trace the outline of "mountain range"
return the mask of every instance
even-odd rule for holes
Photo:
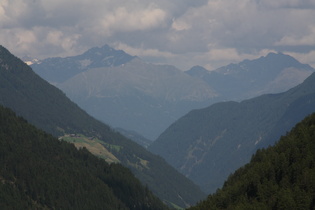
[[[64,58],[57,57],[44,59],[45,60],[37,60],[31,59],[32,68],[37,72],[36,70],[40,70],[40,76],[44,79],[52,83],[59,83],[63,82],[79,73],[83,72],[91,68],[106,67],[119,66],[128,62],[136,57],[127,54],[121,50],[115,50],[108,46],[109,45],[105,45],[100,48],[96,47],[92,48],[80,55]]]
[[[309,156],[312,146],[308,147],[311,137],[313,117],[295,129],[293,136],[287,138],[286,143],[281,139],[279,145],[272,155],[264,154],[265,149],[260,149],[274,144],[277,140],[308,114],[314,112],[315,94],[315,73],[310,76],[301,84],[283,93],[268,94],[238,102],[231,101],[216,103],[203,109],[193,110],[166,129],[153,144],[149,146],[149,150],[163,157],[179,171],[181,175],[158,156],[151,153],[101,122],[93,118],[66,97],[62,92],[39,77],[24,63],[0,45],[0,104],[9,107],[32,124],[59,138],[59,140],[27,124],[23,119],[15,117],[10,110],[0,107],[1,137],[8,137],[14,141],[2,142],[0,161],[7,167],[1,167],[0,205],[21,208],[32,204],[34,208],[63,208],[71,202],[82,208],[88,204],[82,205],[84,198],[75,200],[62,188],[73,189],[74,184],[68,187],[60,185],[57,194],[56,187],[50,188],[50,183],[60,183],[56,179],[54,168],[70,175],[82,170],[84,176],[101,177],[102,181],[90,179],[88,183],[95,183],[101,195],[105,195],[113,201],[114,207],[136,209],[164,208],[147,189],[141,187],[133,177],[127,181],[126,177],[132,177],[129,171],[119,164],[125,166],[164,202],[172,206],[189,207],[205,195],[196,186],[184,176],[189,177],[207,192],[214,192],[233,171],[248,162],[258,148],[258,152],[252,158],[253,163],[265,159],[269,160],[262,166],[254,166],[256,171],[247,170],[250,166],[239,169],[214,196],[209,196],[210,207],[223,209],[237,206],[242,209],[265,199],[273,208],[292,207],[296,205],[312,206],[314,202],[303,186],[313,185],[311,171],[297,172],[296,167],[312,166],[312,158],[308,158],[311,162],[300,161],[299,154]],[[109,83],[106,76],[117,73],[111,71],[119,69],[125,74],[126,69],[136,69],[140,77],[143,69],[168,68],[166,75],[175,81],[183,77],[187,83],[192,78],[198,84],[206,85],[210,102],[222,97],[222,94],[208,83],[208,72],[201,67],[196,67],[178,77],[178,70],[172,66],[147,64],[135,57],[113,64],[116,58],[106,59],[100,55],[99,66],[88,68],[80,72],[72,72],[68,79],[60,78],[54,82],[49,81],[55,85],[63,84],[86,73],[93,72],[101,76],[100,70],[108,71],[102,79]],[[297,62],[291,57],[279,53],[268,55],[253,61],[243,61],[249,63],[265,60],[285,58],[274,71],[281,69],[277,75],[262,82],[270,85],[278,81],[285,81],[292,72],[297,78],[296,82],[314,70],[310,67]],[[188,104],[203,97],[200,91],[190,95],[172,92],[166,96],[161,94],[165,101],[184,101],[188,98]],[[273,191],[276,187],[262,181],[258,176],[268,171],[269,178],[288,188],[278,191]],[[51,163],[54,167],[49,168],[51,177],[43,180],[39,177]],[[301,188],[288,189],[289,181],[293,183],[296,177]],[[148,86],[136,86],[140,92],[148,91],[162,97],[153,89],[144,89]],[[146,144],[146,140],[123,129],[118,129]],[[261,93],[265,86],[259,83],[257,90],[253,87],[250,91]],[[256,77],[256,74],[243,76],[248,81],[265,77]],[[80,193],[92,189],[82,182]],[[215,74],[229,75],[231,71],[219,70]],[[80,167],[73,170],[65,165],[75,163]],[[103,166],[107,172],[115,175],[101,175],[100,170]],[[120,84],[114,90],[125,92],[124,85]],[[242,63],[240,72],[251,70]],[[81,177],[82,173],[74,178],[69,177],[71,183]],[[208,202],[204,202],[195,208],[209,206]],[[44,188],[39,186],[48,179],[52,182],[46,183]],[[303,200],[295,201],[297,192]],[[90,59],[83,66],[93,65]],[[152,82],[151,76],[142,80]],[[249,175],[242,176],[244,171],[250,171]],[[78,149],[67,143],[64,141],[72,142]],[[135,195],[136,202],[127,193]],[[277,195],[277,200],[272,199],[271,194]],[[97,195],[89,194],[94,199],[98,199]],[[65,193],[65,197],[58,196],[61,192]],[[103,48],[94,48],[93,53]],[[103,187],[105,182],[111,189]],[[97,158],[91,155],[87,150],[91,151]],[[279,164],[272,167],[273,161]],[[111,48],[104,46],[105,51]],[[240,97],[251,97],[246,94]],[[123,51],[119,51],[122,55],[126,55]],[[128,190],[120,190],[125,186]],[[303,175],[304,182],[299,178]],[[107,164],[103,159],[113,164]],[[245,201],[236,204],[235,201]],[[260,198],[254,201],[255,196]],[[290,175],[285,174],[290,170]]]
[[[99,149],[101,146],[102,152],[101,158],[105,153],[112,162],[117,162],[129,168],[137,178],[165,203],[182,207],[186,207],[195,203],[205,196],[203,192],[191,181],[179,173],[161,158],[151,153],[141,146],[126,138],[106,125],[90,116],[69,99],[65,95],[62,91],[58,89],[41,78],[28,66],[24,62],[13,55],[6,49],[0,45],[0,104],[9,108],[35,126],[63,140],[78,143],[87,148],[91,148],[91,152],[94,152],[92,145],[98,143]]]
[[[160,135],[158,139],[149,146],[150,151],[161,156],[179,171],[199,185],[205,191],[209,193],[214,192],[217,188],[221,187],[223,183],[232,172],[248,162],[257,149],[272,145],[278,140],[281,135],[285,135],[296,123],[300,121],[309,114],[315,111],[315,72],[301,84],[285,92],[276,94],[268,94],[239,102],[230,101],[217,103],[203,109],[193,110],[175,122],[164,132]]]
[[[265,56],[252,60],[245,60],[237,64],[230,64],[211,71],[209,71],[200,66],[196,66],[186,72],[191,76],[199,78],[206,82],[221,96],[221,100],[242,100],[268,93],[278,93],[286,91],[295,86],[303,82],[314,70],[312,67],[307,64],[302,64],[292,57],[281,53],[270,53]]]
[[[279,53],[272,53],[252,61],[246,60],[238,64],[231,64],[212,71],[197,66],[185,72],[169,65],[157,65],[144,62],[140,58],[129,55],[120,50],[116,50],[106,45],[100,48],[96,47],[89,50],[81,55],[63,58],[50,58],[40,61],[36,64],[30,65],[36,73],[65,92],[68,97],[93,116],[115,128],[117,127],[137,132],[149,140],[154,140],[169,126],[176,120],[192,110],[206,107],[216,102],[227,100],[240,100],[265,93],[274,93],[284,91],[300,83],[315,70],[308,65],[301,64],[292,57]]]

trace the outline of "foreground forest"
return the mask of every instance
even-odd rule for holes
[[[157,198],[145,187],[139,182],[129,170],[119,164],[109,164],[93,155],[85,149],[77,150],[72,144],[61,141],[29,124],[22,118],[17,116],[9,109],[0,106],[0,209],[116,209],[166,209],[163,203]]]
[[[213,194],[208,196],[207,200],[201,202],[190,210],[218,209],[306,209],[311,210],[315,208],[315,132],[315,114],[312,114],[294,127],[288,134],[280,139],[276,145],[268,148],[258,150],[251,160],[250,163],[239,169],[232,175],[228,178],[223,187]]]

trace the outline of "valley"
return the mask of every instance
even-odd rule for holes
[[[5,48],[0,45],[0,104],[13,110],[17,116],[22,117],[31,124],[55,137],[65,136],[70,134],[81,135],[77,140],[86,140],[86,137],[94,137],[95,142],[87,142],[88,145],[95,145],[100,140],[105,148],[119,160],[119,165],[128,168],[137,179],[141,180],[141,184],[148,187],[160,200],[167,204],[173,204],[183,208],[196,203],[205,196],[198,186],[178,172],[160,157],[149,152],[146,149],[123,136],[112,128],[89,115],[77,105],[70,100],[63,92],[41,78],[28,66],[21,60],[13,55]],[[146,167],[147,160],[150,165]]]
[[[149,64],[134,56],[113,49],[106,45],[101,48],[94,48],[81,55],[67,58],[57,58],[40,61],[32,67],[45,69],[45,76],[53,73],[52,67],[58,69],[64,65],[69,65],[66,69],[77,69],[80,63],[80,71],[69,71],[67,78],[62,78],[62,71],[56,71],[56,80],[43,80],[28,66],[4,48],[0,47],[0,71],[1,77],[0,104],[11,109],[20,117],[55,138],[62,144],[72,143],[77,149],[75,151],[93,155],[113,167],[127,168],[141,183],[161,201],[172,208],[188,208],[195,205],[209,193],[214,196],[232,173],[248,163],[256,151],[272,146],[284,135],[308,115],[315,112],[315,94],[314,69],[308,65],[300,63],[290,56],[272,53],[252,61],[248,60],[211,71],[206,70],[201,67],[195,67],[185,73],[172,66]],[[271,65],[266,77],[260,71]],[[166,208],[153,198],[152,202],[162,209]],[[260,83],[250,87],[256,79],[261,79]],[[231,83],[231,86],[219,88],[224,83]],[[10,183],[9,179],[2,178],[2,183]],[[93,61],[93,55],[99,55],[97,59]],[[122,205],[129,205],[127,201],[121,200],[118,202],[127,202]],[[112,125],[104,124],[108,120]],[[158,137],[153,143],[149,141]],[[39,64],[48,65],[44,67]],[[61,88],[64,92],[55,87]]]
[[[279,53],[271,53],[265,56],[252,60],[246,60],[236,64],[232,64],[210,71],[198,66],[193,67],[189,70],[183,71],[171,65],[158,65],[145,62],[140,58],[112,48],[107,45],[102,47],[95,47],[80,55],[63,58],[52,58],[43,60],[36,64],[31,65],[32,69],[43,78],[63,91],[73,101],[95,118],[115,128],[121,128],[135,132],[152,142],[175,121],[192,110],[206,107],[221,101],[239,101],[268,93],[279,93],[287,90],[299,84],[315,70],[307,64],[302,64],[290,56]],[[89,65],[82,67],[82,61],[89,60]]]

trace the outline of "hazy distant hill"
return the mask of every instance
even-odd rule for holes
[[[139,133],[145,137],[153,140],[174,121],[192,109],[204,107],[216,96],[215,92],[203,81],[188,75],[172,66],[147,64],[138,58],[136,58],[124,65],[115,67],[93,68],[81,73],[62,83],[57,85],[61,89],[73,100],[89,113],[114,127],[120,127],[129,130],[133,130]]]
[[[195,207],[191,208],[192,210],[219,209],[315,209],[315,192],[314,188],[315,184],[315,134],[314,130],[315,126],[315,113],[305,119],[294,127],[290,133],[280,139],[275,146],[266,149],[258,150],[251,160],[250,163],[237,170],[234,174],[229,177],[222,188]]]
[[[72,102],[58,89],[42,79],[32,71],[32,69],[19,59],[14,56],[2,46],[0,46],[0,104],[9,107],[13,110],[20,116],[22,116],[32,124],[56,136],[61,136],[68,137],[65,135],[76,136],[81,134],[91,139],[97,139],[101,141],[101,145],[123,164],[132,170],[136,177],[140,179],[143,184],[148,186],[160,199],[168,203],[173,203],[179,206],[185,207],[194,203],[201,199],[204,195],[199,188],[169,165],[161,158],[149,152],[142,147],[114,131],[108,126],[94,119]]]
[[[292,57],[281,53],[269,53],[268,55],[252,60],[245,60],[237,64],[232,64],[221,67],[213,71],[209,71],[199,66],[196,66],[185,72],[190,75],[201,79],[208,83],[217,93],[223,100],[242,100],[268,93],[278,93],[286,91],[295,86],[301,83],[310,75],[315,71],[312,67],[306,64],[302,64]]]
[[[218,187],[222,186],[223,182],[234,170],[248,162],[250,158],[258,148],[272,144],[282,135],[289,131],[293,126],[307,115],[315,111],[315,72],[301,84],[293,88],[286,92],[278,94],[270,94],[239,102],[227,102],[217,103],[204,109],[196,110],[192,111],[172,124],[149,148],[149,150],[163,157],[172,165],[185,175],[197,183],[208,192],[214,192]]]
[[[129,139],[130,139],[142,146],[146,148],[153,142],[149,140],[134,131],[126,130],[122,128],[115,128],[115,130],[116,130],[123,135]]]
[[[135,131],[151,141],[156,139],[169,125],[193,109],[203,108],[217,102],[225,100],[241,100],[266,93],[276,93],[288,90],[301,82],[314,71],[310,66],[301,64],[293,58],[287,55],[271,53],[266,56],[251,61],[246,60],[237,64],[231,64],[210,72],[201,67],[195,67],[185,73],[169,65],[157,65],[146,63],[140,59],[109,47],[106,45],[101,48],[92,48],[81,55],[64,58],[56,58],[46,59],[32,66],[35,72],[64,91],[68,97],[94,117],[112,126]]]
[[[136,210],[141,209],[167,209],[160,200],[159,200],[140,183],[129,170],[119,164],[109,164],[95,157],[85,149],[77,150],[73,145],[59,140],[27,123],[24,119],[17,117],[11,110],[0,107],[0,181],[0,209],[127,209],[132,209]]]

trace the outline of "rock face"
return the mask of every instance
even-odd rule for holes
[[[206,108],[192,111],[172,124],[166,131],[162,133],[158,139],[150,145],[149,150],[163,157],[173,166],[179,171],[191,179],[206,191],[210,193],[221,187],[224,181],[233,171],[247,163],[258,148],[265,147],[273,144],[283,135],[306,116],[315,111],[315,72],[301,84],[283,93],[265,95],[240,102],[227,102],[217,103]]]

